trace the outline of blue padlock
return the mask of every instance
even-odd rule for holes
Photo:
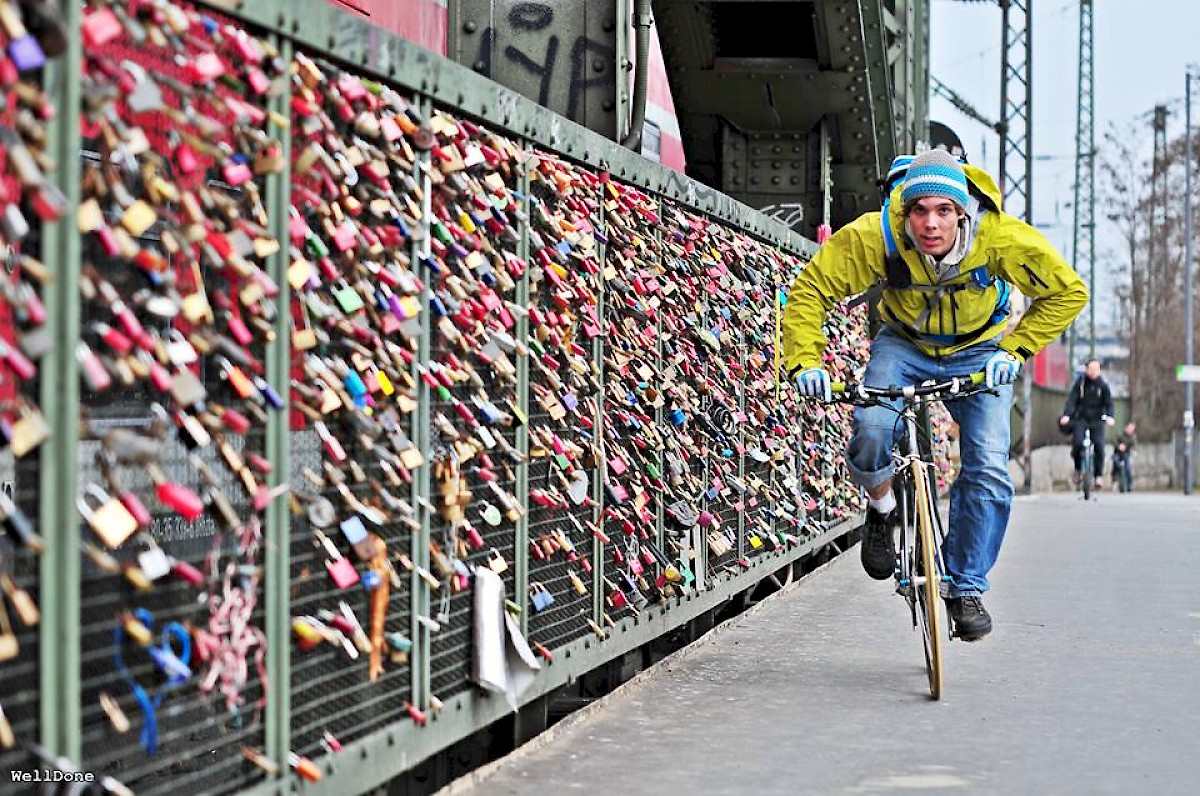
[[[366,386],[361,377],[357,372],[350,370],[343,376],[343,381],[347,390],[353,399],[357,399],[366,395],[368,391]]]
[[[674,425],[678,426],[682,426],[686,419],[684,412],[680,409],[676,408],[671,411],[669,415],[670,422]]]
[[[372,591],[380,587],[382,583],[382,579],[379,573],[372,569],[369,569],[360,575],[360,581],[364,589],[368,591]]]

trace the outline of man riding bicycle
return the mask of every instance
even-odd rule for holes
[[[1114,405],[1110,388],[1101,375],[1101,363],[1094,358],[1086,363],[1084,373],[1079,376],[1069,392],[1060,420],[1060,425],[1072,427],[1073,441],[1071,452],[1074,464],[1073,480],[1076,485],[1080,484],[1085,431],[1090,431],[1094,454],[1093,459],[1094,486],[1098,489],[1103,487],[1105,428],[1114,424]]]
[[[949,532],[942,551],[950,581],[947,606],[959,638],[975,641],[991,631],[992,621],[980,598],[990,587],[987,576],[997,559],[1008,521],[1014,489],[1008,471],[1012,387],[1024,362],[1065,330],[1087,303],[1088,291],[1080,278],[1037,230],[1001,210],[1001,195],[990,175],[941,150],[932,150],[911,158],[897,158],[893,171],[909,165],[902,183],[891,190],[882,212],[868,212],[830,237],[793,282],[783,315],[784,365],[802,395],[831,400],[830,376],[821,366],[826,340],[821,326],[834,303],[882,284],[879,307],[883,325],[873,342],[863,384],[879,387],[897,386],[983,371],[993,391],[950,402],[946,405],[960,429],[961,472],[951,489]],[[861,562],[872,579],[891,578],[895,564],[896,499],[892,491],[893,451],[899,429],[896,414],[884,406],[856,407],[847,455],[851,479],[868,491],[869,502]],[[1014,329],[1006,334],[1012,285],[1033,301]]]

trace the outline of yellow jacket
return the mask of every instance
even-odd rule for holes
[[[881,318],[895,329],[916,331],[908,335],[927,355],[943,356],[1002,335],[1008,318],[999,319],[971,340],[955,345],[939,345],[920,338],[921,334],[944,336],[968,335],[989,324],[996,308],[999,285],[975,285],[938,294],[935,288],[971,283],[971,271],[984,264],[989,275],[1007,281],[1033,301],[1022,319],[998,344],[1024,362],[1066,330],[1088,301],[1088,290],[1081,279],[1038,230],[1000,210],[1001,194],[988,173],[967,164],[964,170],[983,211],[976,214],[973,244],[958,267],[943,275],[941,282],[908,237],[900,199],[902,184],[896,187],[889,202],[891,229],[904,264],[917,288],[884,288],[880,302]],[[827,341],[821,327],[829,309],[840,300],[860,294],[886,278],[884,243],[880,211],[864,214],[832,235],[794,280],[782,315],[783,365],[789,375],[810,367],[819,367]]]

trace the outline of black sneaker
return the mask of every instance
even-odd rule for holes
[[[992,631],[992,619],[983,605],[981,597],[974,594],[957,598],[947,598],[946,602],[948,611],[954,625],[954,635],[965,641],[974,641],[982,638]]]
[[[893,576],[895,569],[896,554],[894,536],[894,529],[898,524],[898,514],[895,508],[885,516],[873,508],[868,507],[867,516],[861,551],[861,559],[864,569],[871,578],[878,580],[884,580]]]

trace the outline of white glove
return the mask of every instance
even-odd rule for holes
[[[991,388],[1014,383],[1017,379],[1022,367],[1022,362],[1009,352],[1001,350],[993,354],[986,362],[984,368],[986,380],[986,387]]]
[[[1067,425],[1071,420],[1071,416],[1067,415],[1060,416],[1059,425]]]
[[[794,381],[800,393],[805,396],[821,399],[827,403],[832,401],[831,382],[828,374],[823,368],[809,368],[794,375]]]
[[[1113,426],[1115,423],[1115,418],[1107,415],[1103,415],[1102,419],[1107,426]]]

